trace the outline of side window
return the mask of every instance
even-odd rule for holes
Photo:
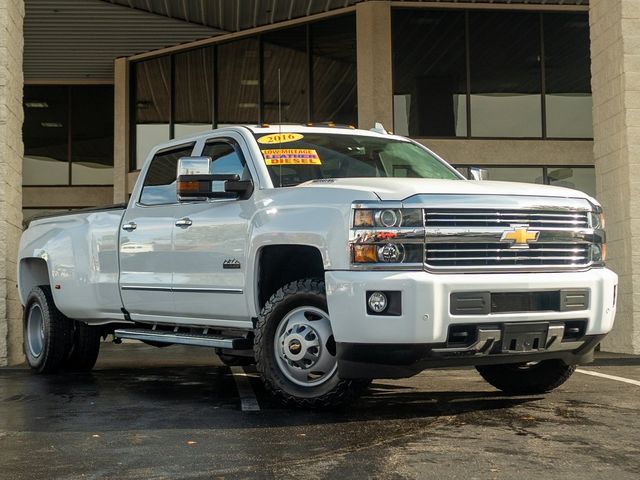
[[[202,156],[212,157],[211,174],[235,174],[239,175],[241,179],[248,179],[249,175],[245,160],[240,149],[235,143],[231,143],[227,141],[210,141],[204,147]]]
[[[193,150],[194,144],[190,144],[177,147],[174,149],[157,153],[152,160],[146,176],[144,182],[140,199],[140,203],[144,205],[153,205],[172,204],[178,202],[176,191],[176,181],[178,160],[183,157],[190,156]]]

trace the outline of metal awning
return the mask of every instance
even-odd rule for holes
[[[364,0],[25,0],[24,45],[24,73],[26,82],[112,80],[114,59],[217,35],[275,23],[351,6]],[[570,5],[589,5],[587,0],[423,0],[424,4],[465,3],[497,5],[509,4]]]

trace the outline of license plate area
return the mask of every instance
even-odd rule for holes
[[[502,353],[516,353],[541,351],[545,350],[548,335],[549,323],[507,323],[503,325],[502,346]]]

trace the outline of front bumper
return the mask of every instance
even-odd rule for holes
[[[433,274],[423,271],[401,272],[379,271],[332,271],[325,274],[329,314],[338,350],[340,374],[346,378],[355,376],[380,377],[408,376],[430,366],[470,365],[482,363],[510,363],[558,358],[568,363],[581,363],[588,361],[593,348],[613,327],[617,277],[610,269],[595,268],[584,272],[543,273],[473,274]],[[450,298],[452,293],[485,291],[494,292],[524,292],[558,290],[563,289],[589,289],[589,302],[582,311],[539,311],[474,315],[454,315],[450,313]],[[500,338],[491,338],[491,331],[502,334],[504,324],[529,323],[549,323],[548,341],[536,351],[512,352],[504,353]],[[393,316],[367,314],[366,291],[401,291],[402,304],[401,315]],[[487,332],[491,344],[484,341],[465,346],[462,350],[447,343],[450,327],[455,325],[476,325],[479,339]],[[553,339],[561,325],[574,320],[584,321],[585,328],[580,337],[567,342]],[[357,369],[363,371],[367,365],[374,366],[378,373],[372,376],[371,370],[358,376]]]
[[[344,378],[403,378],[412,376],[428,368],[517,363],[535,362],[553,359],[558,359],[569,365],[590,363],[593,359],[593,353],[596,346],[606,335],[587,336],[570,346],[570,350],[552,350],[532,353],[502,354],[498,345],[496,349],[497,353],[476,353],[462,356],[456,352],[448,353],[442,350],[443,345],[369,344],[337,343],[337,351],[339,362],[339,377]]]

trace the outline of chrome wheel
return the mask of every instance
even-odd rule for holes
[[[298,385],[306,387],[314,387],[322,384],[331,378],[337,370],[335,343],[328,314],[316,307],[300,307],[291,311],[280,321],[274,337],[274,347],[278,367],[287,379]]]
[[[27,344],[31,354],[34,358],[38,358],[42,354],[45,342],[43,314],[41,308],[38,304],[33,304],[30,309],[27,320]]]

